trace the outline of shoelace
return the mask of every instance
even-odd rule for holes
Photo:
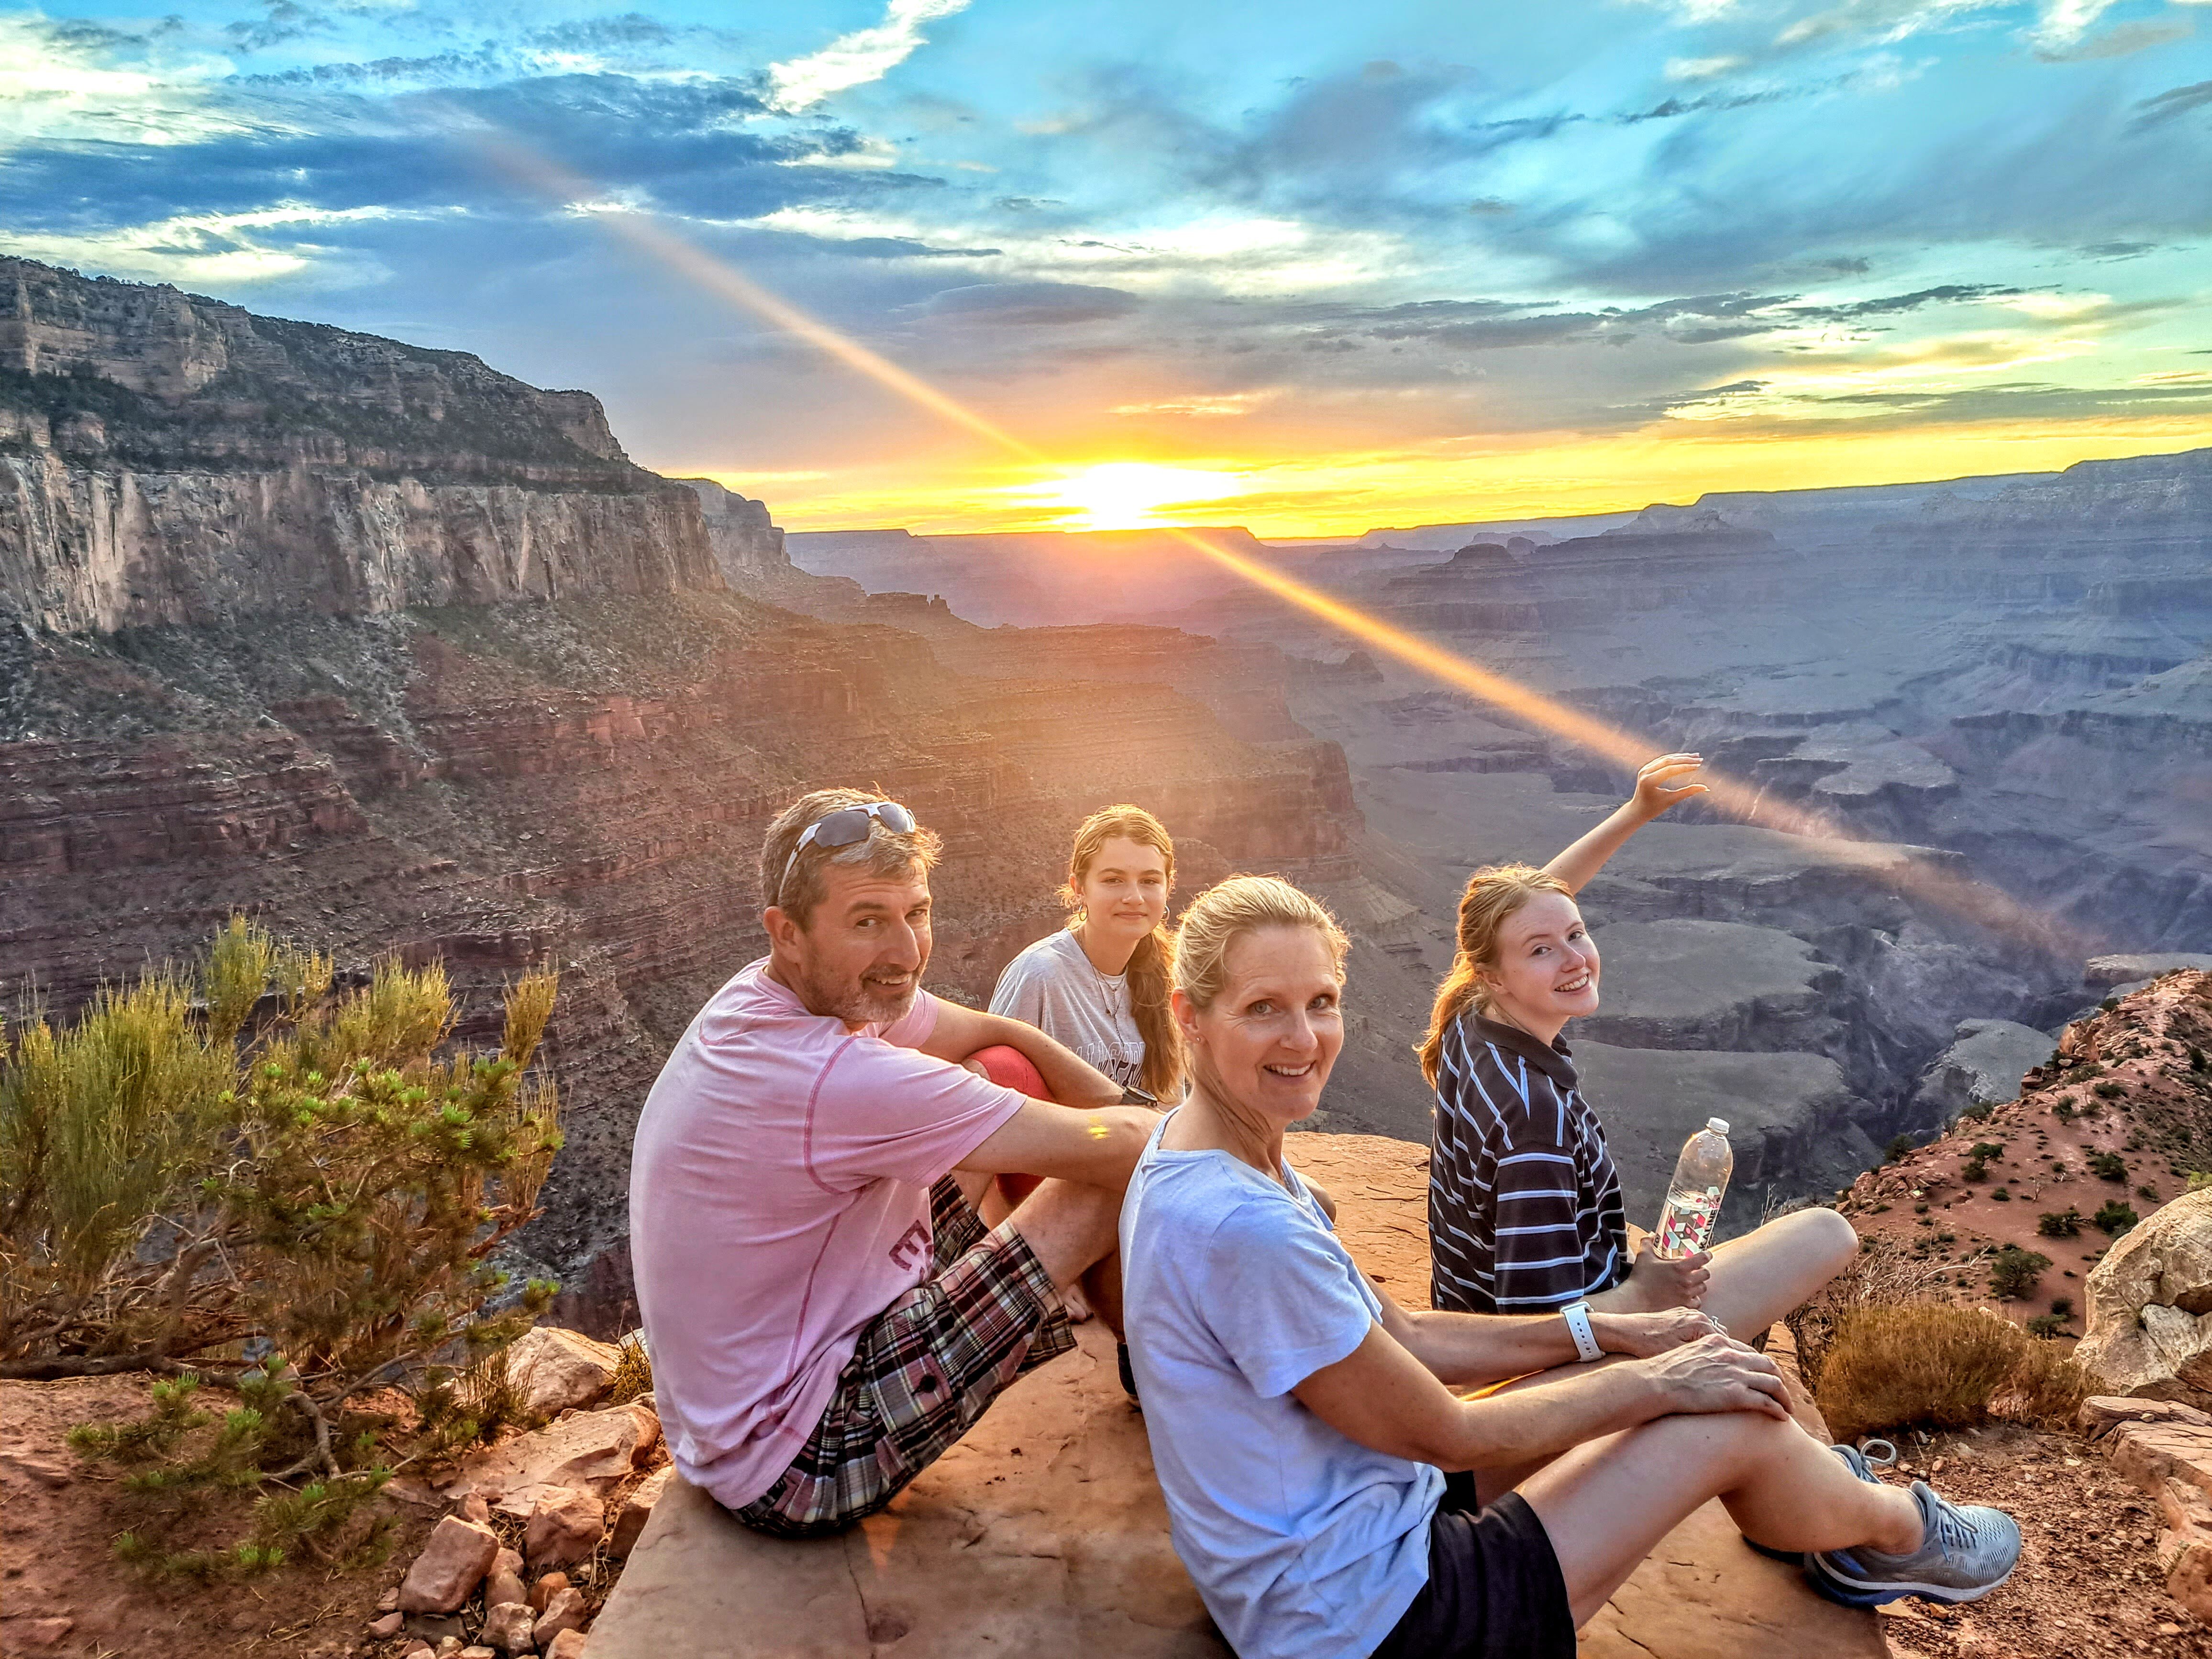
[[[1869,1464],[1876,1468],[1887,1468],[1894,1466],[1899,1459],[1899,1450],[1893,1443],[1886,1439],[1869,1437],[1859,1442],[1857,1450]]]
[[[1978,1541],[1978,1526],[1948,1503],[1938,1498],[1935,1513],[1936,1543],[1947,1558],[1955,1550],[1966,1550]]]

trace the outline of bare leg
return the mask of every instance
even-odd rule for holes
[[[1578,1629],[1594,1615],[1664,1535],[1701,1504],[1717,1495],[1746,1536],[1767,1547],[1790,1552],[1868,1547],[1891,1553],[1917,1549],[1924,1532],[1917,1505],[1908,1491],[1859,1482],[1839,1459],[1793,1423],[1741,1411],[1706,1416],[1672,1416],[1573,1448],[1528,1479],[1519,1489],[1541,1521],[1558,1556]]]
[[[1860,1249],[1859,1239],[1850,1223],[1832,1209],[1814,1208],[1784,1215],[1744,1237],[1717,1247],[1710,1267],[1711,1279],[1703,1309],[1739,1340],[1749,1341],[1814,1296],[1852,1261]]]
[[[1046,1179],[1013,1211],[1011,1220],[1063,1294],[1095,1267],[1114,1259],[1115,1306],[1119,1311],[1118,1228],[1121,1194],[1110,1189],[1058,1179]]]

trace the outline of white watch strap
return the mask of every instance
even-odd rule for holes
[[[1579,1361],[1586,1363],[1602,1358],[1603,1351],[1596,1340],[1592,1328],[1589,1307],[1586,1302],[1576,1302],[1560,1310],[1576,1346]]]

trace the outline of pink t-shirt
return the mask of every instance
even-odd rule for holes
[[[766,958],[742,969],[705,1005],[669,1058],[643,1109],[635,1135],[629,1194],[633,1267],[665,1433],[681,1474],[733,1509],[760,1497],[787,1467],[820,1418],[863,1328],[928,1274],[933,1260],[929,1188],[1020,1109],[1024,1096],[915,1049],[935,1029],[939,1003],[925,992],[900,1021],[849,1031],[840,1019],[810,1014],[791,990],[768,975]]]

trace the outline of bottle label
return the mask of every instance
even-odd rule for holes
[[[1722,1195],[1718,1186],[1699,1189],[1669,1191],[1655,1246],[1656,1253],[1662,1258],[1677,1259],[1705,1249],[1713,1231]]]

